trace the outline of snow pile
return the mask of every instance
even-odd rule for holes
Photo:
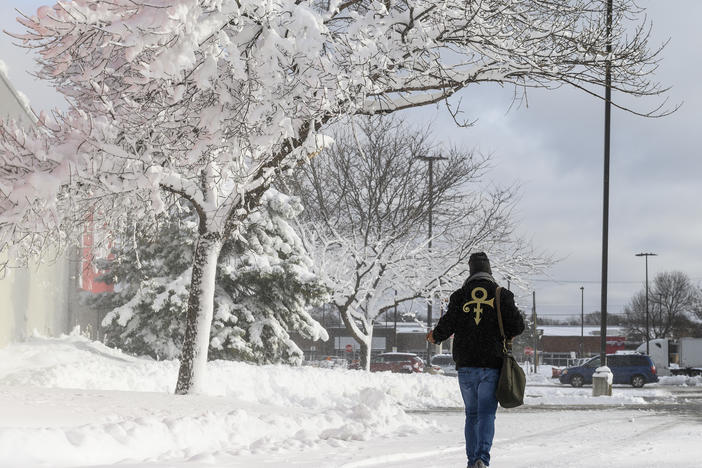
[[[667,376],[659,377],[659,382],[664,385],[685,386],[702,386],[702,375],[691,377],[689,376],[680,375],[676,376]]]
[[[427,431],[442,431],[430,417],[421,417],[405,410],[429,410],[439,408],[462,408],[462,401],[455,378],[436,375],[407,375],[309,367],[259,366],[227,361],[210,361],[204,395],[182,396],[172,395],[178,369],[178,361],[158,361],[130,356],[78,335],[59,338],[34,337],[23,343],[16,343],[0,350],[0,466],[29,466],[36,463],[63,466],[105,464],[146,459],[164,461],[176,459],[197,460],[206,453],[218,460],[267,453],[283,453],[319,447],[342,447],[353,441],[400,437]],[[526,399],[527,405],[610,405],[645,404],[643,397],[664,395],[666,391],[658,386],[634,391],[615,391],[614,397],[592,397],[590,388],[575,389],[548,381],[541,368],[538,373],[529,375]]]
[[[172,394],[178,368],[177,361],[157,361],[132,357],[79,336],[67,336],[57,339],[35,337],[0,350],[0,466],[23,466],[50,462],[52,466],[119,462],[127,456],[131,459],[174,459],[221,451],[232,456],[270,451],[297,450],[307,447],[388,436],[408,435],[432,425],[405,412],[402,407],[427,407],[435,400],[443,406],[457,406],[459,397],[453,379],[431,375],[408,376],[285,366],[254,366],[242,363],[219,361],[211,362],[205,395],[183,397]]]
[[[462,401],[454,378],[426,374],[410,375],[383,373],[369,373],[351,370],[275,365],[258,366],[232,361],[210,361],[205,387],[206,395],[232,398],[251,403],[322,409],[335,408],[342,402],[350,403],[358,400],[365,389],[379,389],[390,403],[408,409],[462,406]],[[56,338],[33,337],[23,343],[16,343],[0,350],[0,385],[71,388],[173,393],[178,370],[178,360],[158,361],[131,356],[78,335]]]

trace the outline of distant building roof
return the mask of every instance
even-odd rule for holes
[[[537,329],[543,330],[543,336],[581,336],[581,326],[553,325],[546,325],[544,326],[537,326]],[[583,329],[583,336],[600,336],[601,326],[585,326]],[[607,336],[624,336],[626,333],[625,327],[607,327]]]

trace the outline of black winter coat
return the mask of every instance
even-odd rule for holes
[[[495,296],[497,284],[485,277],[474,279],[470,277],[463,286],[451,295],[447,313],[439,321],[433,331],[433,336],[436,343],[443,341],[454,335],[453,356],[457,368],[468,367],[500,368],[502,364],[503,348],[496,311]],[[500,306],[505,334],[508,340],[522,333],[524,329],[524,322],[514,302],[513,293],[505,288],[501,290]]]

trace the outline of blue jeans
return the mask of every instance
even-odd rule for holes
[[[469,464],[473,464],[480,460],[487,466],[490,460],[490,451],[493,440],[495,428],[494,424],[498,402],[495,395],[500,370],[491,368],[462,367],[458,369],[458,380],[465,407],[466,418],[465,427],[466,452]]]

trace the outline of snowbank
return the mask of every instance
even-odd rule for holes
[[[254,366],[241,363],[217,361],[210,363],[206,395],[180,397],[172,394],[178,368],[176,361],[156,361],[132,357],[79,336],[67,336],[57,339],[35,337],[0,350],[0,466],[24,466],[47,463],[53,467],[113,463],[126,459],[187,459],[197,454],[221,451],[233,456],[261,452],[289,450],[348,441],[415,433],[432,425],[407,413],[402,408],[423,408],[431,405],[452,406],[459,404],[454,380],[448,378],[428,375],[408,376],[285,366]]]
[[[260,366],[228,361],[211,361],[204,389],[207,395],[227,397],[250,403],[323,409],[338,407],[339,402],[349,403],[358,400],[360,393],[366,389],[376,389],[384,394],[387,401],[407,409],[422,409],[434,407],[452,407],[463,405],[454,378],[426,374],[408,375],[385,373],[369,373],[352,370],[268,365]],[[174,360],[162,361],[134,357],[79,336],[73,335],[59,338],[34,337],[23,343],[12,344],[0,351],[0,385],[90,389],[173,393],[178,370],[178,362]]]
[[[429,418],[417,416],[407,410],[430,410],[438,408],[462,408],[462,402],[455,378],[428,374],[407,375],[309,367],[257,366],[234,362],[216,361],[209,363],[205,395],[187,396],[172,395],[178,369],[177,361],[157,361],[130,356],[79,336],[65,336],[57,339],[38,337],[0,349],[0,459],[0,466],[28,466],[34,464],[69,466],[116,463],[126,460],[165,460],[197,458],[201,454],[221,453],[231,456],[305,449],[379,437],[397,437],[428,430],[441,431]],[[661,388],[616,392],[614,397],[592,397],[590,388],[577,389],[553,384],[541,371],[528,375],[527,405],[608,405],[645,404],[643,396],[660,395]]]

